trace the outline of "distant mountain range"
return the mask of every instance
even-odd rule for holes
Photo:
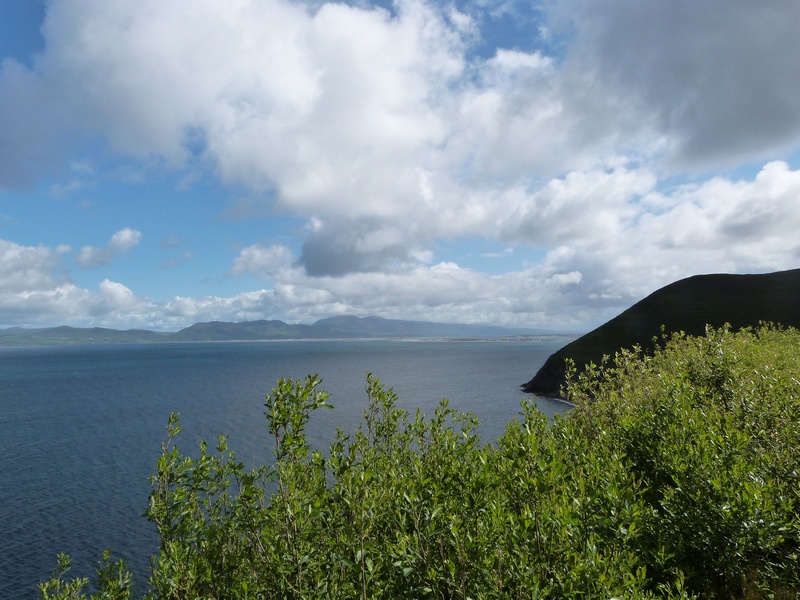
[[[103,328],[77,328],[65,326],[35,329],[14,327],[0,330],[0,345],[80,344],[97,343],[131,343],[276,340],[305,339],[409,338],[488,339],[556,334],[552,331],[479,325],[467,325],[397,320],[373,317],[338,316],[320,320],[310,325],[298,324],[294,325],[276,320],[263,320],[244,322],[216,322],[198,323],[174,333],[164,333],[145,330],[119,330]]]
[[[724,274],[700,275],[678,281],[658,290],[605,324],[573,341],[552,355],[529,382],[522,386],[523,391],[541,395],[558,396],[565,379],[565,360],[571,357],[580,371],[589,362],[599,364],[605,354],[612,358],[618,350],[639,345],[645,349],[652,349],[654,338],[660,338],[662,325],[667,333],[682,331],[691,335],[703,335],[707,324],[718,328],[728,322],[735,330],[765,322],[800,328],[800,268],[776,273],[753,275],[732,275]]]

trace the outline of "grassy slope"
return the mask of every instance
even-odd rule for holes
[[[800,328],[800,269],[757,275],[700,275],[681,280],[658,290],[605,324],[572,342],[550,357],[533,378],[523,386],[523,391],[543,395],[560,395],[560,388],[564,381],[566,359],[571,358],[579,368],[591,362],[599,363],[605,355],[613,357],[620,348],[629,348],[637,344],[645,348],[652,348],[654,338],[660,337],[662,325],[667,332],[683,331],[693,335],[703,334],[707,324],[718,327],[728,322],[735,329],[767,322]]]

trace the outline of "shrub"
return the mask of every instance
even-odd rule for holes
[[[674,336],[652,355],[644,356],[636,349],[619,353],[611,365],[593,368],[567,386],[568,395],[580,406],[570,415],[574,425],[594,444],[611,446],[621,455],[625,470],[640,481],[641,494],[650,509],[638,550],[645,559],[653,586],[664,584],[676,573],[682,573],[689,589],[706,597],[741,597],[748,588],[768,595],[800,591],[800,547],[798,537],[800,497],[800,465],[797,458],[800,447],[800,332],[765,325],[756,330],[709,329],[704,337]]]

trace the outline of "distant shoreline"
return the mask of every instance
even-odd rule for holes
[[[100,327],[80,328],[65,326],[32,329],[17,327],[0,329],[0,345],[5,346],[134,343],[201,342],[364,340],[459,341],[481,341],[563,339],[573,339],[577,336],[569,332],[471,324],[452,324],[429,322],[396,320],[373,317],[340,316],[322,319],[312,324],[290,324],[275,320],[197,323],[174,332],[160,332],[143,329],[120,330]]]
[[[560,341],[569,342],[578,336],[566,334],[544,334],[529,336],[513,336],[494,338],[418,337],[350,337],[290,338],[236,339],[209,339],[183,340],[179,339],[147,340],[105,339],[49,339],[7,340],[0,334],[0,347],[68,346],[91,345],[124,345],[173,344],[220,343],[266,343],[329,342],[360,342],[375,341],[445,343],[494,343]]]

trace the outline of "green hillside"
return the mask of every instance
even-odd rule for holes
[[[565,359],[572,359],[579,369],[591,362],[599,365],[604,355],[613,357],[619,349],[632,347],[637,344],[646,349],[652,349],[654,338],[661,338],[662,325],[667,333],[682,331],[691,335],[703,335],[707,324],[718,328],[727,322],[735,329],[767,322],[800,328],[800,268],[776,273],[752,275],[734,275],[724,274],[700,275],[680,280],[656,291],[613,319],[569,344],[551,356],[531,380],[522,386],[524,391],[540,395],[560,396],[565,374]]]

